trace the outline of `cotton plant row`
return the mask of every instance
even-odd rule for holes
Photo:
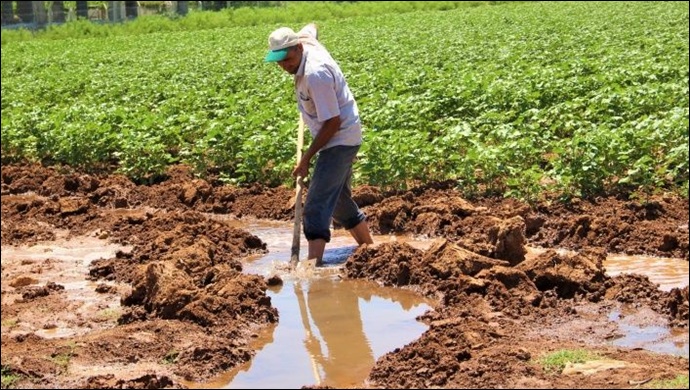
[[[688,196],[688,2],[644,3],[543,3],[539,2],[391,16],[320,22],[321,38],[342,67],[357,98],[366,136],[356,167],[356,183],[399,189],[430,180],[454,180],[468,196],[489,193],[535,200],[550,194],[566,198],[610,193],[647,194],[656,191],[680,191]],[[290,184],[297,134],[297,116],[290,78],[273,65],[261,62],[267,35],[275,25],[91,39],[19,42],[2,46],[2,161],[26,159],[96,169],[114,166],[137,181],[153,180],[172,163],[190,164],[201,177],[211,173],[230,183]]]

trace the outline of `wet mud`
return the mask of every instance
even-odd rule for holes
[[[139,185],[119,175],[77,172],[67,168],[30,165],[2,165],[2,373],[16,377],[13,388],[185,388],[189,382],[203,382],[248,362],[257,354],[252,341],[282,318],[266,291],[284,281],[280,274],[269,277],[243,272],[246,260],[269,252],[262,238],[212,215],[226,215],[282,221],[292,220],[294,190],[289,188],[231,187],[211,179],[194,178],[185,167],[174,167],[158,183]],[[418,318],[429,327],[419,338],[377,358],[366,379],[355,388],[623,388],[652,379],[668,379],[688,374],[688,356],[612,345],[620,318],[635,319],[629,326],[649,323],[688,333],[688,284],[666,290],[639,274],[607,275],[604,262],[609,253],[673,258],[688,265],[688,201],[665,193],[643,200],[610,198],[530,205],[507,199],[463,199],[449,181],[393,194],[368,186],[353,190],[375,234],[423,236],[433,242],[426,250],[401,242],[381,242],[355,249],[339,269],[340,278],[369,280],[384,286],[411,290],[430,300],[432,308]],[[12,250],[87,239],[102,242],[103,248],[121,248],[94,259],[69,258],[45,249],[43,258],[10,256]],[[537,363],[542,356],[560,349],[586,349],[593,351],[610,364],[553,373]],[[329,387],[318,383],[303,383],[304,387]],[[531,254],[528,247],[541,248],[538,254]]]

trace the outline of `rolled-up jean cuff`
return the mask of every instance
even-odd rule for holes
[[[329,243],[331,238],[330,236],[330,232],[327,236],[322,234],[305,232],[305,236],[308,241],[312,241],[317,239],[321,239],[325,240],[325,242]]]
[[[357,216],[344,221],[339,221],[339,224],[346,230],[351,230],[366,219],[365,215],[360,211],[358,215]]]

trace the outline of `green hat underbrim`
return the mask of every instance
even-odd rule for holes
[[[281,61],[286,57],[288,52],[288,48],[283,49],[270,51],[269,51],[265,57],[265,62],[276,62]]]

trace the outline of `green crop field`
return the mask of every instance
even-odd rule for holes
[[[659,191],[688,192],[688,69],[689,41],[688,2],[525,2],[320,20],[320,38],[340,64],[357,98],[366,136],[356,167],[355,182],[396,189],[433,180],[455,180],[466,195],[499,194],[531,200],[546,196],[573,197],[616,193],[638,195]],[[236,27],[53,39],[2,40],[2,162],[28,161],[68,165],[91,171],[114,168],[136,180],[152,180],[171,164],[188,163],[200,177],[212,173],[229,183],[291,184],[297,134],[297,112],[290,77],[275,65],[262,63],[269,33],[283,23],[298,30],[304,22],[268,22]]]

